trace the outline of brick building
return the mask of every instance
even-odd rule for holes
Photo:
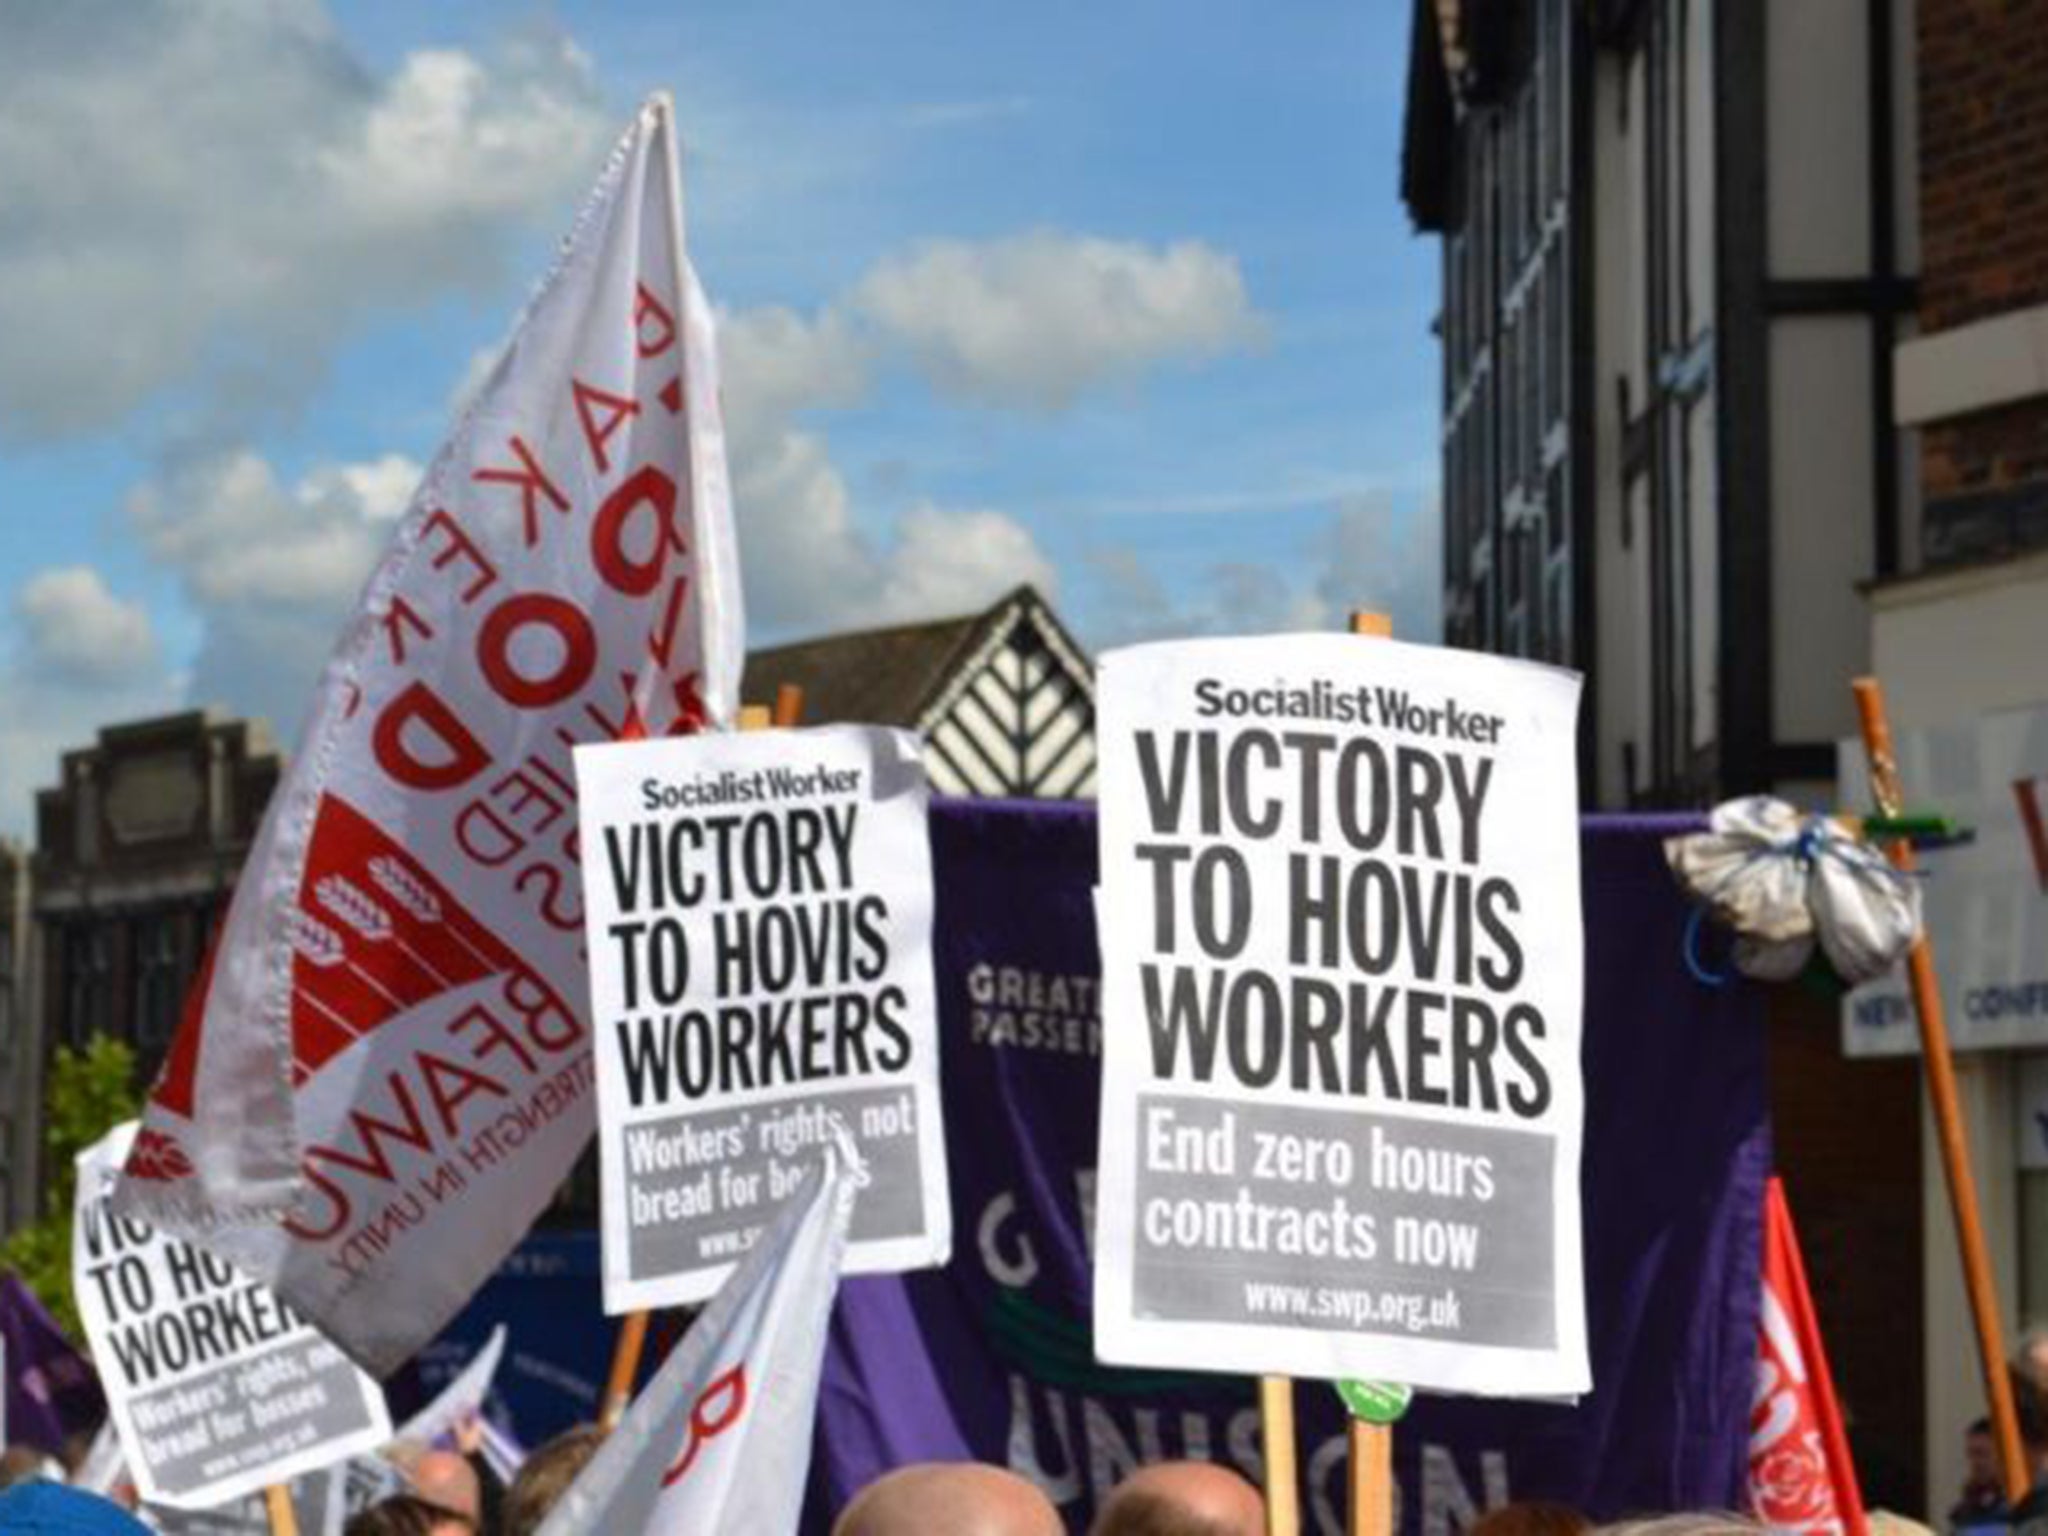
[[[1919,0],[1921,270],[1918,337],[1899,349],[1897,406],[1900,423],[1917,428],[1926,508],[1924,558],[1931,567],[2048,546],[2048,5],[2038,0]]]
[[[1919,544],[1900,573],[1868,588],[1874,668],[1885,681],[1903,755],[1932,763],[2024,713],[2038,746],[2026,773],[2048,774],[2048,205],[2048,0],[1915,0],[1920,250],[1917,327],[1895,350],[1894,420],[1916,450],[1922,513]],[[2048,1318],[2048,1179],[2035,1130],[2048,1058],[2048,1017],[2016,1030],[2013,1047],[1966,1052],[1958,1058],[1959,1089],[1968,1113],[1988,1243],[2009,1329]],[[1939,1493],[1960,1477],[1959,1428],[1982,1409],[1962,1288],[1929,1136],[1924,1138],[1928,1480]],[[2038,934],[2048,927],[2048,884],[2008,903],[2007,919]]]

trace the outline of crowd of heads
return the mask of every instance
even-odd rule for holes
[[[351,1518],[345,1536],[533,1536],[604,1441],[598,1426],[582,1424],[535,1449],[508,1486],[500,1486],[479,1455],[400,1444],[385,1452],[403,1480],[403,1489]],[[1039,1485],[1004,1468],[969,1462],[911,1464],[882,1474],[853,1497],[832,1527],[832,1536],[1066,1536],[1067,1523]],[[1267,1511],[1259,1489],[1234,1469],[1203,1461],[1171,1461],[1135,1468],[1102,1499],[1086,1536],[1265,1536]],[[0,1531],[56,1536],[131,1536],[148,1530],[114,1501],[62,1485],[65,1466],[37,1451],[12,1447],[0,1460]],[[1470,1527],[1469,1536],[1594,1536],[1594,1526],[1563,1504],[1523,1502],[1488,1511]],[[1721,1536],[1760,1531],[1755,1523],[1731,1514],[1686,1514],[1598,1528],[1601,1536]],[[2048,1395],[2036,1386],[2032,1401],[2048,1409]],[[2042,1439],[2048,1446],[2048,1417],[2042,1418]]]
[[[500,1485],[470,1441],[466,1452],[398,1444],[385,1452],[403,1480],[403,1489],[351,1518],[345,1536],[533,1536],[603,1443],[603,1430],[586,1423],[534,1449],[508,1486]],[[850,1501],[832,1527],[832,1536],[1065,1536],[1067,1523],[1039,1485],[1004,1468],[968,1462],[905,1465],[875,1478]],[[1267,1511],[1259,1489],[1236,1471],[1207,1461],[1171,1461],[1136,1468],[1103,1497],[1086,1536],[1265,1536]],[[62,1484],[65,1464],[38,1451],[15,1447],[0,1456],[0,1531],[62,1536],[130,1536],[148,1529],[114,1502]],[[1486,1511],[1469,1528],[1468,1536],[1732,1536],[1763,1530],[1756,1522],[1725,1512],[1677,1514],[1596,1527],[1578,1511],[1557,1503],[1520,1502]],[[2048,1339],[2043,1342],[2044,1371],[2038,1376],[2016,1366],[2012,1377],[2025,1442],[2048,1465]],[[1971,1426],[1986,1446],[1984,1471],[1997,1474],[1988,1424]]]

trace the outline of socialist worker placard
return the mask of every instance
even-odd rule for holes
[[[1576,674],[1457,651],[1339,635],[1141,645],[1102,658],[1099,690],[1104,1038],[1095,1320],[1097,1354],[1112,1363],[1382,1379],[1463,1392],[1564,1395],[1588,1388],[1578,1207],[1582,964],[1575,753]]]

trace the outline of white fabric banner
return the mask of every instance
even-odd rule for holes
[[[444,1449],[459,1449],[464,1427],[474,1424],[479,1437],[478,1451],[501,1481],[508,1485],[525,1459],[525,1449],[484,1415],[507,1340],[507,1329],[499,1324],[473,1358],[442,1389],[437,1396],[397,1430],[393,1445],[409,1444]]]
[[[826,1333],[862,1171],[850,1139],[840,1136],[824,1148],[822,1158],[690,1329],[621,1422],[541,1526],[539,1536],[592,1536],[626,1531],[651,1536],[698,1536],[710,1532],[745,1532],[749,1536],[790,1536],[797,1528],[805,1492]]]
[[[916,739],[904,732],[866,725],[721,734],[579,748],[576,754],[597,1051],[606,1308],[611,1313],[704,1300],[797,1186],[802,1167],[839,1127],[852,1135],[868,1170],[847,1256],[848,1273],[892,1272],[945,1263],[951,1236],[931,949],[933,902],[926,779]]]
[[[125,1460],[143,1500],[182,1509],[210,1508],[382,1444],[391,1431],[380,1387],[264,1286],[217,1257],[111,1211],[109,1193],[137,1130],[133,1122],[118,1127],[78,1157],[74,1231],[74,1293]]]
[[[557,1188],[594,1126],[571,752],[578,743],[726,722],[735,705],[743,634],[709,308],[683,254],[675,130],[666,102],[645,106],[612,155],[554,270],[525,313],[505,354],[426,475],[320,684],[302,742],[271,804],[220,936],[152,1096],[122,1190],[129,1210],[235,1257],[381,1376],[435,1335],[523,1234]]]
[[[1293,635],[1136,646],[1102,657],[1098,688],[1104,1069],[1097,1200],[1096,1351],[1107,1363],[1388,1381],[1467,1394],[1563,1395],[1588,1388],[1579,1204],[1583,961],[1575,736],[1577,674],[1473,653],[1348,636]]]
[[[481,1416],[505,1348],[507,1333],[503,1324],[494,1327],[481,1350],[430,1401],[399,1428],[393,1442],[444,1447],[466,1423]]]

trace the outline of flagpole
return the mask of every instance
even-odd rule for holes
[[[1393,1525],[1393,1426],[1371,1423],[1353,1414],[1347,1414],[1348,1478],[1347,1536],[1391,1536]],[[1393,635],[1391,615],[1360,610],[1351,613],[1350,632],[1359,637],[1389,638]]]
[[[1988,1257],[1931,945],[1924,931],[1908,957],[1910,987],[1921,1034],[1923,1064],[1975,1329],[1985,1389],[2008,1497],[2015,1505],[2029,1492],[2032,1481],[2022,1446],[2002,1337],[2000,1305]],[[1886,816],[1902,813],[1903,797],[1880,681],[1866,676],[1852,681],[1876,804]],[[1909,875],[1917,868],[1911,841],[1901,838],[1889,842],[1892,863]]]

